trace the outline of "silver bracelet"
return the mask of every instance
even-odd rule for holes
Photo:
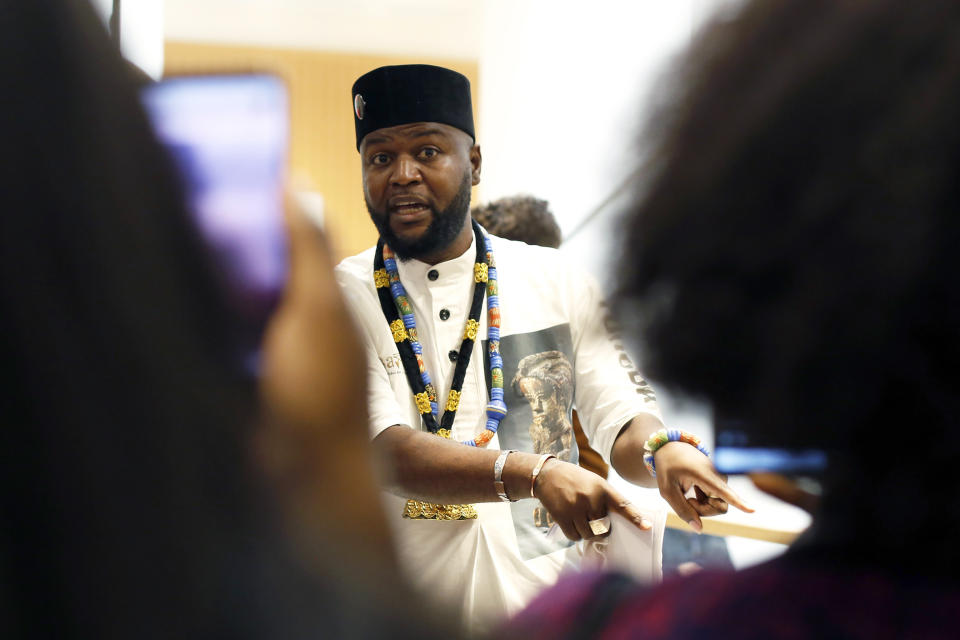
[[[502,473],[507,458],[510,453],[516,452],[516,450],[503,450],[495,461],[494,468],[494,487],[501,501],[506,502],[511,502],[516,501],[510,499],[506,493],[506,489],[502,479]]]
[[[545,462],[549,459],[557,457],[553,454],[542,454],[531,474],[530,493],[531,497],[536,497],[534,491],[536,481],[542,469]]]

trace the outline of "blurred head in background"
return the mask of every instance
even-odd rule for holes
[[[892,565],[913,571],[950,571],[952,532],[957,530],[955,453],[960,445],[960,398],[953,373],[960,361],[960,290],[954,281],[960,270],[960,125],[960,5],[945,0],[920,3],[807,0],[800,2],[754,2],[734,19],[714,24],[672,74],[646,141],[653,153],[644,186],[628,216],[620,283],[620,308],[625,322],[642,331],[646,366],[653,378],[709,401],[720,415],[736,416],[784,446],[826,448],[831,459],[813,533],[822,544],[845,546],[849,560]],[[925,548],[922,560],[901,552],[907,543]]]
[[[562,240],[562,233],[558,224],[550,209],[547,201],[526,194],[502,198],[473,208],[471,214],[488,232],[501,237],[524,242],[528,244],[558,248]]]

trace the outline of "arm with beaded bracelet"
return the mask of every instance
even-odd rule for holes
[[[634,418],[622,429],[614,443],[611,455],[613,466],[617,473],[629,481],[649,487],[651,483],[659,489],[661,495],[681,518],[697,531],[702,529],[700,517],[726,513],[728,503],[744,511],[752,511],[727,484],[724,478],[715,469],[703,450],[682,441],[670,441],[658,447],[653,455],[656,469],[656,478],[644,464],[645,446],[651,434],[663,428],[662,422],[654,416],[644,414]],[[692,486],[697,488],[696,497],[686,498],[686,494]]]

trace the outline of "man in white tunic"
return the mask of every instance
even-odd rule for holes
[[[644,446],[652,433],[663,428],[652,390],[631,363],[610,327],[598,286],[557,251],[492,237],[470,222],[470,188],[481,180],[481,151],[475,141],[469,81],[451,70],[424,64],[377,68],[358,79],[353,88],[354,119],[367,208],[381,236],[377,246],[343,261],[335,270],[366,343],[370,382],[369,411],[373,444],[392,465],[386,507],[405,572],[425,596],[465,617],[469,629],[486,629],[517,610],[579,560],[574,541],[605,534],[608,513],[618,512],[643,529],[651,524],[604,479],[577,466],[577,448],[571,432],[571,411],[575,406],[591,444],[628,481],[656,487],[682,519],[699,531],[700,517],[725,512],[728,503],[744,507],[700,450],[684,441],[669,441],[652,455],[656,478],[644,464]],[[683,496],[695,484],[700,500]],[[555,523],[565,536],[545,535]]]

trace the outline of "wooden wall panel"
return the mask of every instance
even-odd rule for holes
[[[326,205],[326,225],[337,259],[360,251],[376,243],[376,233],[364,205],[361,185],[359,156],[356,150],[350,89],[355,79],[367,71],[382,65],[414,63],[436,64],[457,70],[469,78],[474,90],[475,120],[477,107],[478,66],[475,61],[390,57],[302,50],[168,41],[165,45],[165,72],[169,74],[226,71],[270,71],[278,74],[288,82],[291,106],[291,174],[306,176],[315,190],[323,194]]]

